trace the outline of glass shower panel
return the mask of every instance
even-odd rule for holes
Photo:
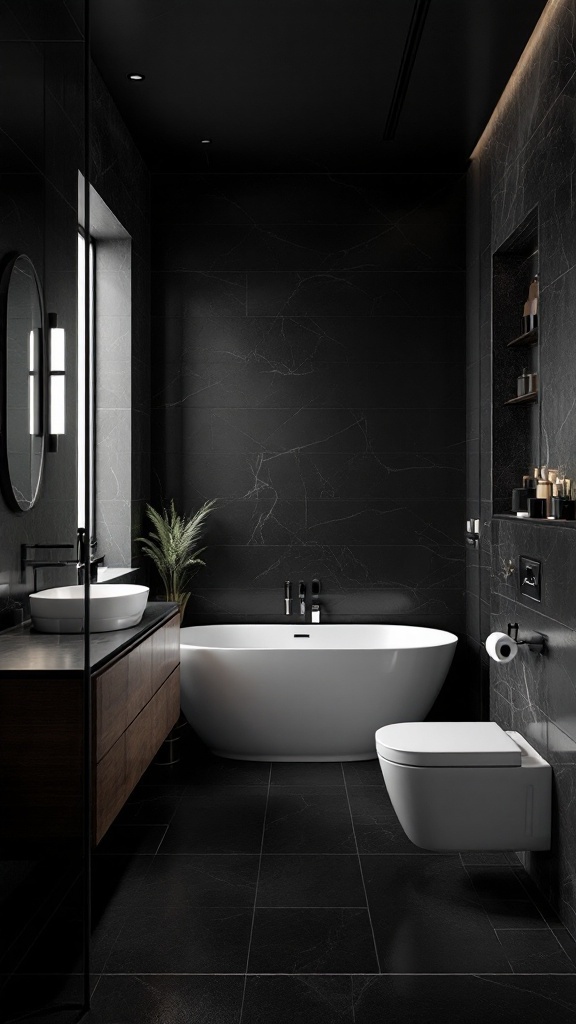
[[[36,502],[29,511],[16,512],[0,497],[0,1021],[73,1022],[84,1016],[89,990],[90,751],[90,686],[86,666],[89,638],[81,634],[55,635],[34,630],[30,618],[30,593],[78,583],[77,548],[77,371],[78,323],[88,316],[78,305],[78,229],[79,219],[78,172],[85,173],[88,148],[87,99],[86,0],[6,0],[0,6],[0,64],[3,74],[0,107],[0,261],[5,262],[20,254],[28,256],[37,271],[43,303],[41,420],[44,431],[44,465]]]

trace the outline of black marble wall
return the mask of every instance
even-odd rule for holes
[[[190,510],[209,497],[220,501],[207,535],[206,567],[196,578],[189,607],[189,622],[283,621],[283,581],[320,577],[325,621],[398,621],[463,630],[464,394],[464,276],[462,179],[446,175],[207,175],[161,174],[153,176],[153,338],[154,473],[157,497],[174,498],[181,509]]]
[[[493,442],[499,464],[492,466],[492,426],[501,431],[502,416],[493,417],[492,395],[502,395],[501,380],[492,380],[492,256],[536,210],[541,295],[539,360],[541,433],[538,442],[542,464],[563,466],[572,479],[576,472],[576,355],[573,342],[574,296],[576,292],[576,252],[574,222],[576,155],[574,144],[576,61],[575,36],[576,2],[562,0],[548,5],[509,88],[474,155],[469,177],[468,328],[468,515],[482,518],[481,547],[467,552],[467,634],[470,648],[476,653],[476,676],[487,680],[488,668],[481,644],[491,629],[505,629],[508,621],[518,621],[524,633],[536,628],[551,638],[547,657],[537,658],[522,650],[509,666],[490,665],[490,716],[506,727],[522,731],[554,768],[554,814],[552,851],[527,858],[531,872],[557,908],[566,924],[576,935],[576,834],[574,822],[574,794],[576,790],[576,699],[572,653],[576,639],[572,599],[576,534],[573,527],[492,518],[494,473],[501,475],[503,459],[513,459],[500,432]],[[540,605],[519,595],[519,555],[542,559],[543,595]],[[516,480],[529,469],[518,459]],[[503,365],[497,352],[493,365]],[[493,344],[502,341],[496,332]]]

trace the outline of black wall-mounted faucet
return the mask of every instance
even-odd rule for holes
[[[316,577],[312,582],[312,594],[311,617],[311,623],[320,623],[320,605],[319,601],[320,589],[320,582]]]

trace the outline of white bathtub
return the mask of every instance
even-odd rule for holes
[[[274,761],[337,761],[375,759],[375,729],[392,722],[424,720],[441,688],[453,657],[458,637],[451,633],[424,627],[355,624],[298,626],[284,625],[216,625],[189,627],[181,629],[181,703],[183,712],[197,734],[215,754],[229,758]]]

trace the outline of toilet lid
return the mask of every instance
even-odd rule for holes
[[[521,766],[521,749],[508,734],[494,722],[408,722],[384,726],[376,732],[376,746],[378,754],[389,761],[415,766]]]

